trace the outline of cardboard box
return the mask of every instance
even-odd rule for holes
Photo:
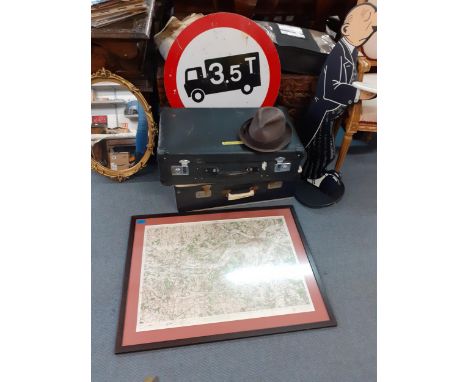
[[[91,134],[106,134],[106,128],[102,127],[95,127],[91,126]]]
[[[110,168],[112,170],[118,171],[123,170],[130,168],[130,165],[128,164],[121,165],[117,165],[113,163],[111,163]]]
[[[111,170],[121,170],[130,168],[130,153],[128,152],[110,152],[109,155],[109,163]]]

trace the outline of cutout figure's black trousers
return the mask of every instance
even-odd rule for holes
[[[345,109],[344,107],[337,108],[333,110],[325,111],[320,111],[320,101],[314,100],[310,106],[301,122],[299,134],[302,142],[306,150],[307,158],[303,166],[302,179],[315,179],[321,177],[325,172],[327,167],[333,160],[336,154],[333,130],[334,123],[342,114]]]
[[[303,179],[315,179],[321,177],[325,172],[327,167],[333,160],[335,156],[335,145],[333,133],[333,121],[327,121],[327,123],[323,123],[309,145],[306,149],[307,157],[306,161],[303,166],[303,170],[302,175]]]

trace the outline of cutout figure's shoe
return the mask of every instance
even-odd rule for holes
[[[342,197],[345,191],[345,187],[341,179],[341,176],[334,170],[326,171],[326,175],[318,187],[304,180],[297,181],[295,198],[302,204],[311,208],[320,208],[329,206],[338,202]]]

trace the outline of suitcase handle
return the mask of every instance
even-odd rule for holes
[[[248,191],[249,192],[236,193],[236,194],[229,192],[227,195],[227,197],[229,201],[242,199],[245,198],[251,197],[255,195],[255,189],[253,188]]]
[[[221,171],[217,174],[221,175],[232,176],[236,176],[245,175],[250,173],[254,171],[253,170],[252,168],[247,168],[246,170],[242,171],[243,170],[231,171]]]

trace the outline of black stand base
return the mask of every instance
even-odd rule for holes
[[[321,208],[329,206],[334,204],[338,202],[342,197],[345,191],[345,188],[343,183],[327,193],[321,190],[317,187],[311,184],[305,180],[299,180],[296,185],[296,191],[295,198],[302,204],[310,208]]]

